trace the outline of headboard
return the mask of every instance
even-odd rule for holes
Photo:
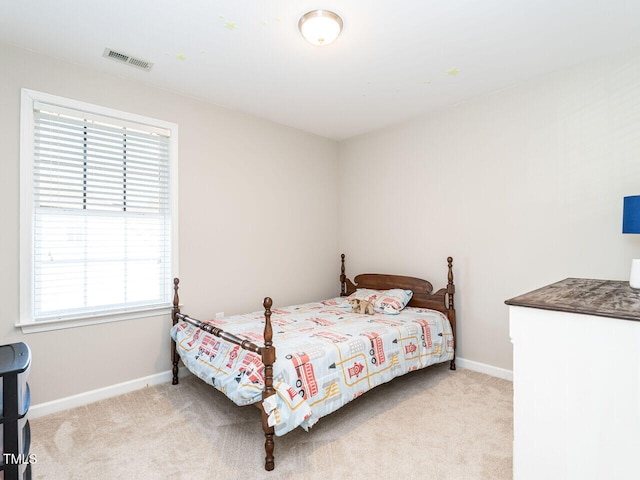
[[[447,286],[433,293],[433,284],[426,280],[407,276],[383,274],[361,274],[356,276],[353,282],[345,276],[345,255],[341,254],[341,296],[348,296],[359,288],[366,288],[380,290],[399,288],[413,291],[413,296],[408,306],[433,309],[439,311],[449,316],[450,321],[455,322],[454,302],[455,286],[453,282],[452,257],[447,257],[448,267]]]

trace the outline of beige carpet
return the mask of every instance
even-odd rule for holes
[[[89,480],[170,479],[380,479],[427,478],[437,480],[512,479],[512,383],[467,370],[449,371],[446,365],[437,365],[405,376],[379,387],[320,421],[309,433],[299,429],[276,439],[276,468],[272,473],[263,471],[264,450],[259,411],[254,407],[238,407],[220,393],[192,376],[182,379],[180,385],[163,384],[67,411],[31,420],[32,452],[37,455],[33,479]]]

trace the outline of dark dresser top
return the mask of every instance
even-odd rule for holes
[[[551,284],[505,301],[506,305],[519,306],[592,315],[640,321],[640,289],[634,289],[630,287],[628,282],[618,281],[572,278],[567,279]]]

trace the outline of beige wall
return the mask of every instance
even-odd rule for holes
[[[104,75],[0,44],[0,196],[4,229],[0,239],[0,289],[3,293],[0,343],[26,341],[35,353],[30,381],[34,403],[41,403],[169,370],[168,318],[161,317],[25,335],[13,327],[18,318],[18,256],[19,89],[25,87],[178,123],[180,130],[180,270],[184,311],[201,318],[223,310],[227,314],[260,309],[261,298],[270,294],[278,306],[330,296],[337,292],[338,251],[348,254],[347,274],[376,271],[430,277],[438,288],[446,282],[446,255],[454,256],[459,320],[459,357],[511,369],[511,355],[505,299],[568,276],[627,279],[631,257],[640,257],[640,237],[620,234],[622,196],[640,193],[640,62],[638,52],[563,70],[403,125],[338,143],[138,83]]]
[[[0,323],[0,344],[23,341],[29,344],[34,354],[30,379],[33,405],[108,386],[169,370],[169,316],[23,335],[14,327],[19,313],[19,111],[20,87],[28,88],[177,123],[179,127],[180,276],[182,280],[184,311],[194,316],[208,317],[221,310],[228,314],[261,309],[262,297],[271,295],[278,306],[338,294],[339,263],[335,225],[338,208],[337,188],[337,146],[335,142],[131,81],[105,75],[5,45],[0,45],[0,192],[3,230],[0,240],[0,290],[3,296]]]
[[[459,343],[459,357],[511,370],[512,356],[505,299],[569,276],[628,280],[631,258],[640,257],[640,236],[621,235],[622,197],[640,193],[640,51],[631,53],[563,70],[394,128],[345,141],[340,144],[340,249],[351,256],[350,269],[409,273],[446,282],[446,255],[453,255],[455,264]]]

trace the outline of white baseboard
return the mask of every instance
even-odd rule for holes
[[[51,401],[33,405],[29,409],[29,418],[32,419],[66,410],[127,393],[143,388],[168,382],[172,380],[172,375],[171,371],[166,371],[160,373],[110,386]],[[187,368],[179,367],[179,379],[188,374]]]
[[[456,366],[465,369],[467,369],[492,376],[510,381],[513,381],[513,371],[474,361],[458,357],[456,357]]]

